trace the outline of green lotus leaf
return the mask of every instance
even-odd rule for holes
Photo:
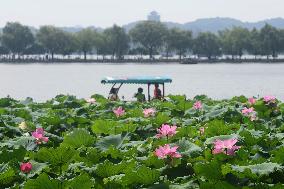
[[[92,187],[94,184],[90,177],[86,174],[83,174],[79,176],[74,178],[74,179],[68,181],[68,189],[85,189],[92,188]]]
[[[259,164],[243,166],[233,165],[231,166],[233,171],[240,172],[245,172],[246,169],[250,170],[253,174],[262,175],[268,175],[273,172],[277,170],[283,170],[283,166],[279,165],[281,164],[273,163],[263,163]]]
[[[80,129],[74,129],[71,133],[67,134],[64,138],[64,140],[62,144],[64,146],[69,146],[74,148],[78,148],[83,146],[88,147],[93,145],[94,143],[95,138],[85,129],[84,129],[78,128]]]
[[[62,147],[54,148],[48,148],[44,147],[40,149],[36,154],[35,152],[35,159],[41,162],[47,162],[54,166],[61,166],[72,160],[73,156],[77,155],[76,154],[76,152],[73,148],[69,147],[65,147],[61,146]]]
[[[116,128],[119,124],[118,123],[114,121],[104,120],[96,120],[94,124],[91,127],[93,133],[98,134],[115,134],[116,132]]]
[[[120,148],[123,144],[125,141],[129,139],[128,134],[119,134],[117,135],[112,135],[104,137],[98,140],[98,143],[97,141],[96,145],[100,150],[104,151],[108,150],[111,146],[115,148]]]
[[[16,160],[20,162],[22,162],[23,161],[26,154],[26,149],[22,146],[17,149],[8,150],[6,149],[1,149],[0,152],[0,163],[7,163],[12,160]]]
[[[160,172],[160,171],[153,169],[151,169],[145,166],[140,166],[142,167],[136,168],[138,169],[134,171],[130,171],[125,174],[125,177],[122,178],[123,182],[124,183],[129,185],[134,184],[138,184],[149,185],[153,184],[158,181],[161,173]]]
[[[14,170],[7,164],[0,164],[0,186],[4,187],[5,186],[9,185],[13,182],[16,177],[16,174]]]
[[[179,146],[178,150],[182,155],[191,156],[195,156],[201,153],[202,152],[202,148],[199,146],[189,141],[184,138],[183,138],[177,142],[177,146]]]
[[[51,179],[47,174],[44,173],[35,179],[31,179],[26,182],[24,186],[24,189],[62,189],[62,185],[60,181],[55,179]]]
[[[31,165],[32,163],[32,168],[31,173],[30,171],[27,175],[28,178],[31,178],[35,176],[36,175],[40,174],[44,168],[45,169],[48,165],[45,163],[41,163],[33,161],[30,161]]]

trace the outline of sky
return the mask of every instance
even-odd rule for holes
[[[0,4],[0,27],[2,27],[9,21],[17,21],[23,24],[38,27],[42,25],[71,26],[93,26],[106,28],[115,24],[122,25],[139,20],[145,20],[148,14],[153,10],[157,11],[161,16],[162,21],[171,21],[180,23],[184,23],[201,18],[222,17],[229,17],[238,19],[244,21],[254,22],[260,20],[278,17],[284,17],[284,0],[2,0]]]

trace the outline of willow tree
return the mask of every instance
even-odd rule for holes
[[[94,29],[90,28],[87,28],[82,30],[77,33],[76,34],[77,41],[78,45],[78,50],[84,54],[84,58],[86,61],[87,57],[87,53],[89,53],[93,51],[96,45],[96,38],[98,37],[98,33]]]
[[[167,48],[177,52],[177,53],[179,56],[180,61],[183,55],[190,49],[192,48],[192,33],[191,31],[187,31],[176,28],[175,28],[168,30],[166,37],[165,36],[165,41]]]
[[[206,56],[209,60],[213,57],[219,56],[221,53],[221,47],[219,38],[213,33],[209,32],[202,32],[204,33],[199,33],[197,37],[194,40],[193,52],[199,56]]]
[[[234,27],[233,29],[229,30],[228,29],[221,32],[220,33],[221,40],[222,42],[222,46],[223,52],[229,55],[232,55],[232,60],[236,54],[240,58],[241,58],[245,50],[248,50],[249,46],[250,38],[250,34],[248,29],[240,27]]]
[[[278,53],[282,50],[282,42],[281,44],[282,39],[280,31],[276,28],[271,26],[271,25],[266,24],[260,31],[261,47],[263,51],[264,54],[267,55],[267,60],[271,54],[273,58],[277,57]]]
[[[113,26],[104,30],[104,36],[107,44],[112,55],[112,57],[116,56],[119,60],[120,59],[122,58],[124,54],[126,54],[129,48],[129,37],[126,33],[125,29],[116,25]]]
[[[34,37],[29,27],[27,26],[21,25],[20,23],[16,22],[8,22],[3,29],[3,32],[1,38],[1,42],[4,48],[7,49],[14,54],[18,54],[18,55],[22,54],[29,48],[33,45],[34,41]]]
[[[160,22],[154,21],[144,21],[139,23],[132,29],[129,32],[133,42],[136,43],[146,49],[147,49],[149,54],[150,58],[153,58],[153,52],[157,51],[163,44],[167,29],[165,25]]]
[[[38,32],[37,35],[37,40],[39,41],[40,45],[42,45],[47,53],[50,53],[52,57],[53,60],[54,58],[54,54],[56,53],[60,53],[62,50],[62,41],[61,37],[64,35],[62,30],[56,27],[52,26],[42,26]]]

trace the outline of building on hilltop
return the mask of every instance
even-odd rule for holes
[[[153,11],[148,15],[148,20],[152,21],[156,21],[160,22],[160,15],[157,13],[159,12]]]

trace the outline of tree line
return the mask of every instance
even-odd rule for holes
[[[38,55],[49,54],[52,60],[55,54],[64,56],[74,54],[83,54],[86,61],[87,55],[92,54],[103,55],[101,56],[111,55],[113,59],[123,59],[125,55],[149,55],[150,59],[157,55],[162,55],[167,58],[171,55],[177,55],[181,59],[187,55],[195,55],[198,57],[206,57],[210,60],[227,54],[232,59],[240,59],[245,53],[256,56],[264,56],[276,58],[280,53],[284,51],[284,30],[275,28],[267,24],[259,30],[255,29],[250,30],[240,27],[236,27],[224,30],[217,33],[205,32],[201,32],[194,36],[191,31],[174,28],[167,28],[163,23],[154,21],[144,21],[139,23],[127,33],[123,27],[115,25],[102,31],[97,31],[92,28],[87,28],[75,33],[67,32],[55,26],[42,26],[36,32],[32,32],[30,28],[17,22],[8,22],[0,35],[0,55],[11,55],[20,57],[23,55]]]

